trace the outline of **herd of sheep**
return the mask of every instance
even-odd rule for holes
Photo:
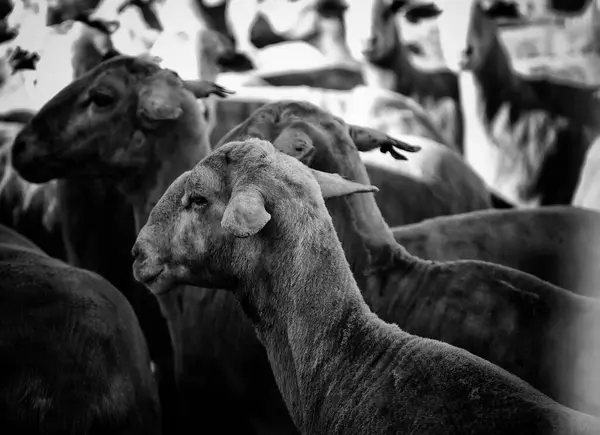
[[[498,33],[499,22],[524,19],[522,2],[514,0],[247,0],[251,13],[239,13],[233,0],[0,0],[0,425],[1,434],[56,435],[222,433],[269,434],[473,434],[600,435],[600,171],[600,88],[516,71]],[[402,26],[436,19],[445,69],[424,68],[422,46],[403,37]],[[321,56],[320,64],[302,69],[269,70],[261,65],[259,52],[281,46],[293,56],[293,43],[308,45]],[[592,6],[592,0],[547,0],[552,13],[570,16]]]

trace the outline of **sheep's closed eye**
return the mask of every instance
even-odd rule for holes
[[[188,203],[191,207],[198,208],[204,206],[208,204],[208,201],[206,197],[199,195],[190,195],[188,198]]]
[[[116,98],[111,94],[106,91],[100,90],[91,90],[90,93],[90,101],[95,105],[103,108],[111,105],[115,102]]]

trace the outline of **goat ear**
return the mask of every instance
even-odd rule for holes
[[[312,173],[320,187],[324,199],[334,197],[339,197],[349,195],[355,193],[360,193],[377,192],[380,190],[376,187],[371,185],[365,185],[344,179],[338,174],[334,174],[311,169]]]
[[[383,153],[388,152],[397,160],[408,160],[405,156],[395,151],[394,148],[409,152],[416,152],[422,149],[418,146],[409,144],[409,143],[395,139],[380,131],[370,128],[348,124],[349,134],[355,145],[358,150],[364,152],[370,151],[374,149],[380,149]]]
[[[312,158],[315,150],[312,139],[303,131],[297,128],[289,127],[283,130],[277,137],[273,143],[273,146],[286,154],[295,158],[307,166],[312,162]]]
[[[235,236],[241,238],[252,236],[259,232],[267,223],[271,218],[271,216],[265,209],[263,196],[258,191],[251,189],[244,189],[242,190],[234,191],[225,211],[220,225]]]
[[[176,119],[182,114],[182,110],[179,106],[179,102],[174,94],[163,81],[151,78],[147,83],[143,84],[138,93],[138,115],[143,119],[154,121],[159,121]]]
[[[193,94],[197,98],[205,98],[213,94],[226,98],[229,94],[233,94],[236,92],[227,89],[217,84],[210,81],[202,80],[184,80],[184,87]]]
[[[423,3],[418,3],[413,6],[409,6],[404,15],[407,20],[408,21],[415,24],[419,22],[424,19],[431,19],[439,16],[443,12],[435,3],[429,2],[425,2]]]

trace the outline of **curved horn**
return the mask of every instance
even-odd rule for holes
[[[206,98],[212,94],[217,95],[224,98],[228,96],[228,94],[235,94],[235,91],[229,90],[217,84],[210,81],[202,80],[184,80],[184,87],[193,94],[197,98]]]
[[[388,152],[390,154],[397,160],[408,160],[405,156],[395,151],[394,148],[409,152],[416,152],[420,150],[421,146],[412,145],[404,141],[397,140],[386,134],[371,128],[348,124],[349,132],[350,136],[355,144],[356,148],[360,151],[365,152],[379,148],[384,153]]]

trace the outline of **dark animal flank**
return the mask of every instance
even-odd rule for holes
[[[0,403],[0,421],[4,430],[24,434],[57,433],[71,434],[82,433],[97,434],[110,432],[160,434],[160,414],[158,398],[147,349],[135,315],[128,303],[117,290],[97,275],[85,270],[77,269],[49,257],[26,239],[1,226],[0,231],[0,274],[2,278],[0,299],[3,311],[0,322],[0,356],[4,362],[0,382],[3,393]]]
[[[547,206],[542,208],[495,211],[486,210],[432,219],[393,229],[395,239],[413,255],[426,260],[451,261],[466,259],[475,259],[503,265],[529,273],[551,283],[581,295],[599,296],[595,284],[599,278],[595,265],[600,257],[600,251],[597,247],[600,241],[596,235],[600,235],[600,214],[594,211],[565,206]],[[500,250],[497,244],[502,241]],[[513,234],[520,234],[517,239]]]

